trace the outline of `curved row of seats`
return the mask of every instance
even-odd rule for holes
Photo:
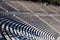
[[[38,37],[42,37],[42,39],[44,35],[45,39],[47,38],[50,39],[49,37],[50,33],[47,32],[42,30],[41,31],[37,30],[33,27],[31,27],[31,26],[27,24],[22,22],[23,23],[18,22],[14,20],[9,19],[8,17],[6,18],[0,17],[0,22],[1,30],[3,34],[5,39],[7,39],[7,37],[12,40],[14,40],[12,39],[19,40],[17,39],[21,40],[19,39],[24,40],[22,39],[27,40],[37,40],[34,38]],[[51,34],[50,38],[52,36]],[[7,20],[7,18],[8,18],[8,19]]]
[[[38,36],[43,38],[44,35],[45,35],[46,38],[48,38],[48,40],[50,39],[49,36],[50,34],[47,32],[47,34],[46,34],[46,30],[45,33],[44,33],[44,31],[37,31],[36,29],[30,26],[31,26],[24,23],[20,23],[14,20],[11,20],[12,19],[0,18],[0,26],[1,26],[1,30],[3,34],[5,39],[7,39],[7,37],[9,37],[9,39],[10,39],[12,40],[15,39],[15,40],[18,40],[19,39],[20,40],[21,39],[21,40],[36,40],[36,38]],[[50,36],[51,37],[52,35]],[[39,33],[39,32],[41,32]],[[43,35],[43,34],[45,34]],[[48,34],[49,34],[49,35]]]

